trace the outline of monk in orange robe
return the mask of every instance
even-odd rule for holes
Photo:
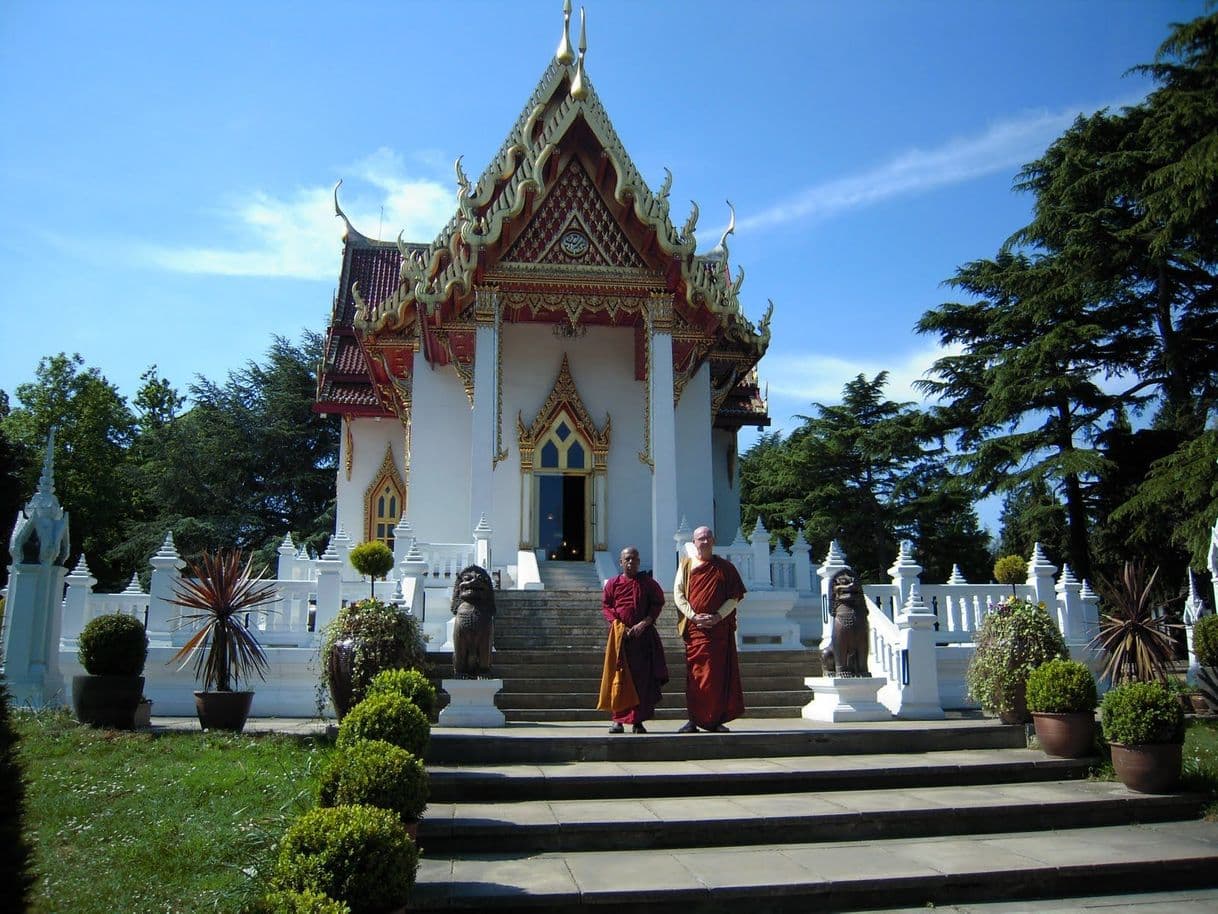
[[[669,681],[669,673],[662,643],[654,626],[665,600],[662,588],[650,575],[639,572],[640,557],[637,548],[629,546],[621,551],[619,559],[623,573],[607,581],[603,589],[602,612],[610,628],[601,692],[602,700],[597,706],[613,711],[610,733],[622,733],[626,724],[630,724],[634,733],[646,733],[644,721],[651,719],[661,698],[661,687]],[[610,699],[616,666],[626,666],[624,672],[632,684],[638,702],[628,707],[615,707]]]
[[[688,721],[678,732],[691,733],[700,728],[709,732],[729,732],[726,723],[743,715],[745,710],[738,655],[735,641],[736,607],[747,591],[733,563],[713,554],[714,536],[708,527],[703,526],[694,531],[693,542],[697,556],[681,558],[674,589],[674,601],[681,615],[677,625],[685,646],[687,666],[686,694]]]

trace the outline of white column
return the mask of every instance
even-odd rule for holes
[[[909,594],[896,619],[897,629],[905,633],[906,644],[902,661],[905,682],[899,692],[899,707],[892,710],[900,719],[943,719],[945,715],[940,700],[934,626],[936,615],[928,611],[921,596],[919,583],[915,580],[910,587]]]
[[[493,476],[495,461],[498,363],[497,295],[494,290],[478,289],[476,293],[475,311],[476,325],[475,336],[474,401],[471,413],[471,435],[470,512],[470,528],[476,526],[481,515],[493,516]]]
[[[93,587],[97,584],[97,579],[92,574],[83,553],[75,569],[66,577],[67,591],[65,596],[61,637],[65,639],[74,639],[78,637],[83,627],[89,620],[88,606]]]
[[[675,580],[676,565],[675,557],[668,544],[678,525],[677,500],[677,461],[673,388],[673,356],[671,330],[671,296],[652,296],[652,317],[650,324],[650,362],[648,376],[649,409],[651,422],[652,494],[652,552],[655,578],[662,582]],[[714,519],[706,518],[708,524]]]
[[[181,577],[181,571],[186,564],[177,551],[171,532],[168,532],[159,550],[148,560],[152,568],[149,592],[150,597],[147,628],[149,632],[170,633],[177,629],[182,608],[171,602],[176,597],[175,586]]]
[[[795,588],[801,594],[810,594],[814,593],[812,578],[813,572],[810,557],[811,548],[800,529],[791,547],[791,552],[794,559],[795,571]]]
[[[318,560],[317,597],[315,624],[315,630],[319,635],[328,623],[335,618],[341,606],[341,581],[340,560],[332,538],[325,552]]]
[[[1034,544],[1033,551],[1028,563],[1026,584],[1034,590],[1034,602],[1042,603],[1047,607],[1051,606],[1055,598],[1055,584],[1054,577],[1058,570],[1057,566],[1050,563],[1044,553],[1038,541]]]

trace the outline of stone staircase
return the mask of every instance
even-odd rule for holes
[[[1052,759],[1025,747],[1024,730],[987,720],[820,725],[800,720],[736,721],[730,734],[676,735],[676,722],[658,721],[647,736],[608,736],[602,728],[572,724],[517,725],[495,731],[434,730],[428,757],[432,794],[419,836],[424,853],[410,911],[664,910],[679,907],[683,914],[707,911],[840,911],[1016,900],[1218,886],[1218,824],[1196,819],[1203,797],[1185,795],[1134,795],[1116,783],[1085,780],[1090,762]],[[1001,910],[1039,910],[1045,905],[1027,901]],[[1197,895],[1212,905],[1218,891]]]
[[[594,588],[534,591],[497,591],[496,600],[494,675],[505,682],[495,701],[510,722],[575,721],[607,720],[607,714],[595,710],[608,628],[600,611],[600,593],[592,566],[573,563],[547,563],[570,566],[593,576]],[[801,708],[812,699],[803,678],[820,674],[820,659],[817,651],[746,651],[739,654],[748,716],[762,718],[799,718]],[[666,720],[684,720],[685,651],[676,631],[676,609],[668,602],[658,624],[671,677],[656,718]],[[442,676],[451,666],[451,654],[431,654]]]

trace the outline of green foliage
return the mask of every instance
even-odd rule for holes
[[[317,892],[346,903],[354,914],[380,914],[405,905],[417,871],[418,851],[398,817],[389,811],[369,806],[337,806],[311,810],[300,817],[284,834],[273,881],[278,888]]]
[[[391,669],[424,669],[427,663],[425,646],[418,621],[412,616],[398,611],[395,607],[370,599],[341,608],[335,618],[324,630],[322,656],[328,657],[337,642],[348,641],[353,644],[352,704],[357,703],[365,697],[372,680],[381,671]],[[323,679],[330,686],[327,663],[323,670]]]
[[[280,837],[293,818],[314,804],[314,780],[333,748],[313,738],[265,734],[220,734],[195,731],[119,732],[79,726],[67,711],[13,715],[20,737],[19,756],[27,776],[26,831],[33,847],[37,881],[31,892],[30,911],[110,914],[117,912],[236,911],[267,891]],[[0,815],[11,808],[0,802]]]
[[[148,650],[148,638],[142,623],[131,615],[116,613],[95,617],[84,626],[78,640],[78,656],[86,672],[91,675],[140,676],[143,672]]]
[[[424,765],[417,757],[406,750],[381,740],[357,740],[336,753],[320,781],[319,806],[326,807],[341,805],[368,805],[395,812],[404,823],[419,820],[426,808],[429,791],[428,776]]]
[[[1101,707],[1101,726],[1106,740],[1124,745],[1181,742],[1184,731],[1184,713],[1179,701],[1162,682],[1127,682],[1112,689],[1105,695]]]
[[[1212,668],[1218,670],[1218,615],[1210,614],[1198,619],[1193,628],[1194,642],[1194,649],[1199,665]]]
[[[888,375],[883,371],[870,380],[862,375],[845,384],[841,405],[816,404],[816,416],[801,416],[802,424],[785,440],[778,434],[764,436],[742,457],[740,471],[744,527],[751,528],[758,516],[775,537],[788,545],[800,530],[819,556],[833,539],[840,543],[852,565],[866,581],[881,579],[903,538],[916,542],[925,577],[946,579],[954,562],[968,575],[978,576],[989,563],[984,537],[972,507],[973,493],[948,471],[942,441],[926,415],[908,403],[897,403],[883,398]]]
[[[388,692],[400,694],[419,707],[429,719],[435,718],[437,699],[436,690],[427,676],[417,669],[393,669],[380,672],[373,679],[367,691],[368,696]]]
[[[1026,580],[1027,570],[1027,563],[1020,555],[1006,555],[999,558],[993,566],[993,576],[996,583],[1014,585],[1022,583]]]
[[[1026,686],[1026,701],[1029,711],[1041,713],[1058,713],[1094,711],[1098,702],[1096,682],[1093,675],[1086,665],[1078,661],[1056,658],[1046,662],[1029,673]]]
[[[403,749],[420,758],[424,757],[430,736],[430,722],[422,711],[400,694],[383,693],[378,695],[370,696],[354,706],[344,718],[339,728],[336,745],[341,749],[352,745],[359,740],[382,740]]]
[[[369,577],[370,581],[371,597],[375,595],[374,583],[376,579],[383,579],[393,567],[394,559],[392,550],[383,542],[375,540],[361,543],[351,549],[349,555],[350,564],[362,575]]]
[[[1132,681],[1156,680],[1166,682],[1168,675],[1168,666],[1174,658],[1175,646],[1170,633],[1175,626],[1156,613],[1162,602],[1155,588],[1158,569],[1147,576],[1142,563],[1126,562],[1117,580],[1099,578],[1098,589],[1104,602],[1097,633],[1091,642],[1108,655],[1102,675],[1115,684]]]
[[[1068,652],[1062,635],[1044,607],[1012,596],[995,607],[985,617],[977,633],[975,653],[966,673],[966,682],[970,696],[988,712],[997,714],[1010,713],[1017,709],[1020,695],[1032,670],[1051,659],[1068,657]]]
[[[25,835],[26,810],[23,765],[19,755],[19,737],[10,718],[10,697],[5,679],[0,675],[0,885],[6,886],[7,904],[14,910],[23,912],[33,880],[31,865],[31,850]]]
[[[299,891],[291,890],[270,892],[242,914],[351,914],[351,909],[345,903],[333,900],[322,893],[312,890]]]
[[[194,654],[196,676],[206,690],[232,691],[253,673],[264,679],[269,666],[266,654],[253,630],[245,624],[246,614],[275,599],[276,591],[273,583],[262,580],[252,572],[252,564],[238,549],[213,554],[205,551],[199,561],[189,563],[189,576],[175,583],[175,597],[171,602],[194,612],[183,613],[183,625],[198,623],[197,629],[170,661],[187,663]]]
[[[12,448],[20,503],[26,502],[36,489],[48,432],[53,425],[57,428],[55,447],[55,479],[57,496],[71,515],[71,554],[88,553],[91,568],[102,588],[121,589],[133,569],[110,560],[109,553],[123,541],[123,524],[133,508],[128,451],[136,431],[135,419],[122,396],[97,368],[85,368],[81,356],[62,353],[40,359],[33,382],[18,385],[16,393],[17,404],[0,422],[6,444]],[[0,547],[7,553],[7,537]]]

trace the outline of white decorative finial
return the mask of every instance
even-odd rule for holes
[[[85,554],[82,553],[77,564],[71,573],[74,576],[91,576],[91,570],[88,565]]]
[[[953,564],[951,573],[947,583],[951,585],[962,585],[968,583],[965,577],[960,570],[957,564]]]
[[[132,577],[126,588],[123,592],[125,594],[143,594],[144,592],[141,587],[139,579],[138,573],[133,573]]]
[[[822,564],[828,566],[843,566],[847,565],[846,557],[837,540],[831,540],[828,551]]]

